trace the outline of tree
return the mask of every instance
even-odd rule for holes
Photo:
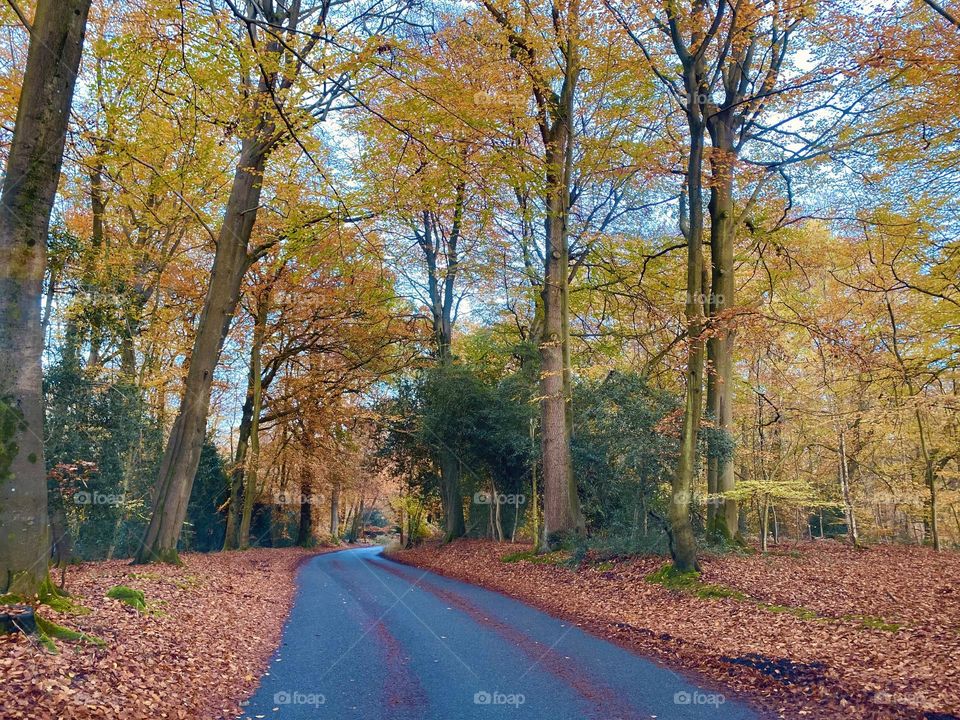
[[[341,70],[343,77],[322,76],[319,95],[311,100],[307,111],[297,109],[290,98],[304,89],[297,85],[304,67],[312,68],[309,58],[312,52],[337,46],[336,33],[346,34],[362,21],[392,17],[388,10],[362,8],[357,17],[329,17],[331,7],[326,3],[303,9],[298,1],[289,7],[271,2],[248,5],[245,13],[227,0],[228,6],[242,24],[254,56],[247,70],[256,77],[245,76],[242,85],[245,104],[243,116],[237,120],[241,138],[239,159],[218,236],[210,278],[193,345],[178,411],[166,445],[154,497],[151,519],[136,561],[178,562],[176,549],[205,435],[213,375],[239,300],[242,281],[249,266],[258,260],[267,248],[249,246],[261,199],[264,172],[268,157],[283,140],[296,140],[298,130],[293,123],[307,125],[314,111],[326,116],[332,103],[346,91],[352,73]],[[304,33],[300,25],[310,22],[314,30]]]
[[[47,575],[50,541],[47,512],[47,485],[42,442],[43,434],[41,289],[45,271],[47,234],[62,162],[64,144],[91,0],[39,0],[31,29],[30,48],[0,202],[0,430],[0,536],[0,590],[27,596],[34,595]]]
[[[449,229],[445,230],[430,209],[422,212],[422,225],[414,229],[417,244],[422,251],[427,268],[427,282],[435,350],[441,367],[451,366],[453,332],[459,298],[455,291],[458,272],[460,246],[466,192],[465,181],[456,183],[453,213]],[[456,448],[441,442],[438,449],[440,464],[446,540],[451,540],[464,535],[465,529],[460,479],[461,458],[457,457]]]
[[[544,271],[541,291],[543,319],[539,344],[541,364],[540,390],[544,515],[543,548],[557,547],[571,536],[584,534],[585,528],[571,457],[572,416],[569,335],[569,235],[570,193],[573,174],[575,97],[581,72],[581,43],[582,21],[580,0],[553,2],[543,11],[552,17],[544,38],[526,9],[505,9],[490,0],[484,0],[484,6],[501,29],[512,57],[528,76],[542,148],[542,185],[544,209]]]
[[[707,55],[717,38],[726,9],[726,3],[720,2],[711,18],[706,2],[695,2],[689,17],[682,17],[675,6],[668,4],[664,29],[681,64],[681,90],[677,91],[682,100],[689,142],[684,179],[685,188],[681,198],[680,222],[687,248],[685,312],[688,353],[685,380],[685,401],[682,419],[678,460],[672,486],[672,494],[669,511],[671,553],[674,567],[679,573],[697,569],[695,540],[690,519],[690,509],[697,464],[698,438],[702,413],[706,314],[704,284],[703,234],[704,230],[703,201],[703,176],[705,111],[700,92],[708,85]]]

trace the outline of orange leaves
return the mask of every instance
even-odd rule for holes
[[[271,550],[213,554],[184,554],[185,565],[179,568],[166,565],[131,567],[125,560],[85,564],[68,573],[68,589],[93,612],[84,616],[60,615],[43,606],[45,617],[106,639],[106,648],[59,642],[60,655],[49,655],[32,640],[21,635],[0,637],[0,716],[6,720],[25,719],[104,720],[111,718],[128,720],[233,718],[240,712],[239,701],[251,691],[278,639],[293,594],[295,569],[311,553],[299,549]],[[143,590],[148,600],[159,612],[145,615],[103,596],[109,587],[120,583]]]
[[[499,558],[518,549],[516,545],[462,541],[442,547],[426,546],[398,554],[402,561],[504,592],[634,650],[661,658],[675,667],[694,670],[760,701],[780,718],[916,718],[925,713],[960,713],[957,657],[960,652],[960,603],[956,602],[960,580],[960,559],[955,555],[938,555],[927,549],[886,546],[857,551],[828,540],[791,547],[790,552],[703,558],[703,582],[744,593],[745,598],[708,599],[670,590],[644,580],[665,561],[655,555],[592,565],[589,558],[578,570],[524,561],[504,564]]]

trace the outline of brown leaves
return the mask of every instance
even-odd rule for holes
[[[805,543],[785,554],[703,557],[703,581],[737,590],[749,598],[703,599],[646,582],[645,576],[663,564],[663,557],[641,557],[573,570],[562,567],[528,562],[502,563],[499,558],[518,549],[516,545],[461,540],[443,548],[427,546],[401,553],[397,559],[507,593],[636,651],[661,658],[675,666],[696,671],[734,691],[741,691],[786,718],[923,718],[925,713],[960,713],[960,556],[911,547],[881,546],[858,552],[834,542]]]
[[[59,642],[60,655],[47,654],[33,639],[20,635],[0,636],[0,715],[4,720],[60,718],[64,720],[186,718],[233,718],[240,712],[239,701],[252,691],[278,641],[292,599],[296,567],[312,553],[299,549],[259,550],[240,552],[183,555],[184,567],[159,565],[133,566],[121,560],[86,564],[68,573],[68,590],[93,611],[88,615],[61,615],[44,606],[40,613],[59,623],[103,638],[109,644],[104,648]],[[143,591],[153,613],[141,614],[129,606],[103,596],[112,585],[127,585]]]

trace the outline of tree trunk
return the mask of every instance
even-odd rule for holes
[[[707,520],[706,525],[708,537],[716,540],[717,532],[717,509],[721,502],[716,496],[718,492],[718,460],[714,452],[714,448],[709,448],[706,468],[708,501],[707,502]],[[719,423],[716,417],[716,393],[715,388],[716,380],[714,350],[714,344],[708,339],[707,346],[706,410],[706,417],[713,423],[715,432],[719,431]]]
[[[52,535],[53,557],[61,575],[61,588],[63,585],[63,579],[73,551],[73,541],[63,504],[61,493],[57,489],[55,499],[50,509],[50,527]]]
[[[27,61],[0,202],[0,538],[0,591],[32,597],[48,574],[50,539],[43,441],[42,357],[44,340],[41,319],[41,302],[50,214],[58,185],[66,132],[82,47],[90,0],[39,0],[33,23]]]
[[[567,309],[569,258],[567,226],[569,189],[566,178],[565,146],[571,139],[571,131],[561,126],[555,134],[558,149],[547,152],[548,178],[544,285],[542,292],[544,313],[543,330],[540,346],[541,362],[541,379],[540,383],[544,514],[544,547],[548,549],[562,544],[568,535],[584,533],[584,520],[581,513],[576,483],[572,470],[568,392],[565,350],[569,328],[564,313]]]
[[[352,542],[356,542],[361,537],[363,529],[363,517],[365,510],[363,497],[361,497],[358,501],[357,507],[350,524],[349,537]]]
[[[257,304],[250,359],[250,375],[253,381],[253,403],[250,432],[250,446],[249,459],[244,486],[243,506],[238,533],[238,544],[240,549],[248,549],[250,530],[254,502],[258,494],[259,464],[259,423],[263,397],[262,374],[262,352],[266,331],[266,324],[269,307],[269,290],[267,290],[257,299]]]
[[[643,537],[646,538],[649,533],[649,513],[647,509],[646,504],[645,495],[641,494],[642,511],[643,523]]]
[[[345,509],[344,517],[342,519],[341,526],[348,535],[349,533],[349,528],[352,518],[355,506],[353,504],[349,504]]]
[[[764,496],[762,503],[763,503],[761,521],[761,548],[762,552],[767,552],[768,548],[769,515],[769,509],[770,505],[768,497]]]
[[[733,438],[733,388],[734,380],[733,363],[734,329],[729,314],[734,302],[734,250],[735,238],[732,176],[729,169],[721,170],[715,168],[709,206],[711,218],[710,236],[711,252],[711,281],[709,299],[711,322],[711,333],[708,341],[712,378],[709,384],[710,397],[707,402],[711,408],[717,433]],[[738,512],[737,500],[726,496],[718,505],[712,531],[728,541],[737,535]],[[714,480],[717,494],[729,493],[735,489],[735,467],[733,458],[725,453],[715,460]],[[732,140],[714,137],[714,150],[731,144]],[[729,131],[721,124],[711,135],[725,136]],[[722,157],[716,164],[720,165],[725,161]]]
[[[339,483],[334,483],[331,490],[330,525],[329,529],[331,538],[336,542],[339,538],[339,519],[340,487]]]
[[[938,516],[938,503],[936,481],[936,474],[933,457],[928,446],[926,430],[921,409],[915,406],[914,415],[919,435],[920,453],[924,463],[924,480],[929,492],[931,509],[930,514],[930,523],[934,550],[941,551]],[[892,303],[886,293],[884,298],[891,326],[892,336],[892,350],[903,375],[904,383],[908,390],[911,399],[918,394],[913,382],[904,357],[900,351],[898,329]]]
[[[129,446],[125,454],[122,467],[122,478],[120,492],[120,497],[127,497],[130,491],[130,482],[142,452],[142,430],[137,441]],[[117,545],[120,540],[120,532],[127,515],[126,509],[122,505],[118,510],[110,537],[110,542],[106,554],[107,561],[113,559]],[[130,391],[135,391],[131,384]]]
[[[460,486],[460,462],[452,450],[444,445],[439,450],[441,480],[443,497],[444,525],[444,541],[447,542],[463,536],[465,531],[465,521]]]
[[[840,470],[841,488],[844,503],[845,517],[847,525],[847,532],[849,540],[854,547],[859,547],[859,539],[850,485],[846,449],[845,431],[841,429],[839,437]]]
[[[687,250],[685,318],[687,327],[688,351],[685,384],[685,400],[682,420],[678,461],[671,488],[671,501],[668,515],[670,547],[674,568],[681,572],[687,572],[697,569],[696,548],[690,516],[690,510],[697,463],[698,435],[703,403],[704,343],[702,336],[704,321],[703,292],[703,258],[702,243],[703,221],[702,166],[704,143],[703,130],[695,95],[698,87],[696,65],[685,68],[687,86],[694,88],[688,104],[687,115],[690,143],[686,174],[689,207],[685,231]]]
[[[397,519],[398,517],[399,539],[400,548],[407,548],[405,541],[406,534],[405,525],[406,522],[403,503],[403,498],[401,498],[401,504],[398,510]]]
[[[308,481],[305,474],[300,487],[301,498],[298,531],[296,544],[301,547],[306,547],[310,545],[312,540],[312,498]]]
[[[228,502],[226,527],[223,550],[231,550],[239,548],[239,536],[238,532],[242,510],[242,503],[245,468],[253,415],[254,393],[255,382],[251,366],[248,376],[247,388],[238,431],[237,445],[235,450],[233,466],[230,473],[230,497]]]
[[[48,283],[45,296],[43,302],[43,307],[41,321],[41,333],[45,343],[48,328],[52,315],[52,311],[58,282],[59,274],[55,268],[50,270]]]
[[[498,542],[504,542],[504,535],[502,523],[502,510],[497,488],[493,479],[491,478],[492,501],[492,505],[494,521],[494,539]]]
[[[536,450],[536,420],[531,417],[530,422],[531,462],[531,481],[532,495],[530,507],[531,509],[531,517],[532,533],[534,545],[534,551],[539,552],[541,544],[541,540],[539,516],[539,505],[540,501],[539,497]]]
[[[152,516],[136,558],[137,562],[179,562],[176,548],[184,520],[205,433],[213,375],[239,299],[241,282],[248,265],[248,246],[260,201],[262,175],[270,145],[259,135],[244,141],[219,236],[210,281],[195,340],[178,412],[165,449],[154,494]]]
[[[579,37],[581,19],[579,0],[571,0],[561,7],[554,4],[553,27],[562,62],[562,76],[558,88],[544,79],[536,68],[524,64],[524,58],[534,63],[539,61],[522,32],[518,33],[508,15],[489,2],[483,2],[494,19],[507,34],[511,56],[519,61],[533,83],[532,92],[537,109],[537,123],[543,145],[543,166],[545,218],[544,268],[543,285],[540,293],[543,313],[539,347],[541,361],[540,394],[544,520],[542,537],[537,542],[538,551],[562,545],[571,535],[582,536],[586,531],[572,467],[570,444],[572,425],[569,398],[570,379],[568,286],[570,269],[568,240],[573,160],[574,126],[574,100],[581,71]],[[530,246],[523,242],[524,262],[530,268]],[[518,203],[525,208],[525,195],[517,190]],[[528,336],[536,335],[532,327]],[[524,242],[530,237],[524,232]]]
[[[938,552],[942,549],[939,530],[938,513],[938,499],[936,483],[936,472],[932,455],[928,448],[925,427],[921,411],[916,408],[915,415],[919,436],[921,455],[924,462],[924,478],[929,492],[930,502],[930,523],[933,547]]]

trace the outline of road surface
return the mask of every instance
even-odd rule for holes
[[[279,648],[241,718],[360,720],[477,720],[499,718],[558,720],[626,720],[656,718],[663,720],[736,720],[759,717],[754,711],[713,691],[703,689],[669,670],[506,596],[387,560],[378,546],[318,555],[300,571],[298,592]]]

